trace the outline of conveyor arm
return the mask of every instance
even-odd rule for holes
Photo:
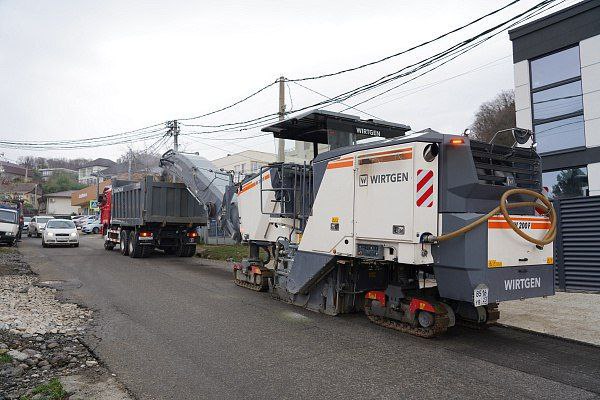
[[[219,169],[207,159],[196,154],[177,152],[170,150],[161,156],[160,166],[176,180],[184,183],[191,194],[202,204],[206,207],[210,218],[217,218],[220,226],[226,235],[236,239],[240,238],[239,227],[239,219],[237,208],[236,188],[234,184],[232,175]]]

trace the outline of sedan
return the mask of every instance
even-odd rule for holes
[[[90,221],[80,227],[82,232],[87,234],[91,233],[95,234],[99,233],[102,226],[102,225],[99,219],[95,219],[95,220]]]
[[[52,219],[47,222],[42,237],[42,246],[47,247],[57,245],[62,245],[75,247],[79,247],[79,238],[76,226],[71,220],[61,219]]]

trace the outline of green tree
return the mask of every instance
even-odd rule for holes
[[[70,190],[76,190],[81,189],[86,186],[78,183],[76,179],[70,175],[66,174],[56,173],[50,177],[48,181],[42,184],[42,189],[44,193],[53,193]]]
[[[587,177],[581,169],[576,168],[561,171],[557,176],[557,183],[552,188],[552,195],[557,198],[566,197],[575,197],[582,196],[583,188],[588,186]]]

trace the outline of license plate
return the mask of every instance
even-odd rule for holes
[[[475,307],[488,305],[488,292],[489,292],[488,288],[477,288],[474,290],[473,297],[473,302]]]

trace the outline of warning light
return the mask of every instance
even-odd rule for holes
[[[140,237],[151,237],[153,236],[152,232],[142,231],[139,234]]]
[[[449,141],[451,145],[460,145],[464,144],[464,139],[462,138],[453,138]]]
[[[188,237],[193,238],[197,237],[198,235],[199,234],[195,231],[190,231],[192,232],[188,232]]]

